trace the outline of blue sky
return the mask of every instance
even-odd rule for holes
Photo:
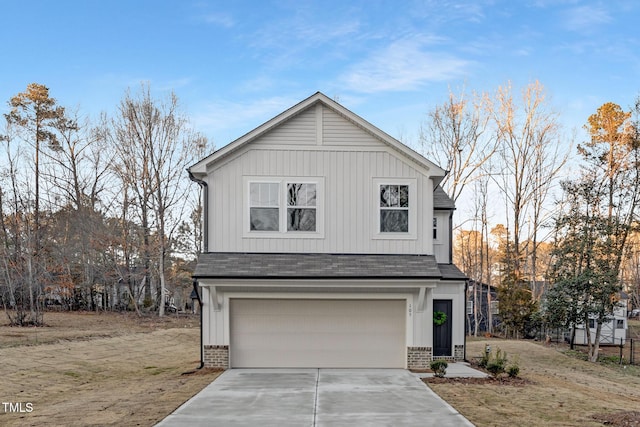
[[[47,85],[51,93],[63,106],[76,107],[95,118],[101,111],[112,112],[128,87],[136,89],[143,80],[158,97],[173,89],[196,128],[213,140],[218,148],[319,90],[390,134],[409,143],[415,142],[427,111],[446,99],[449,88],[491,92],[510,80],[517,89],[538,78],[545,86],[567,129],[582,126],[601,104],[612,100],[627,110],[640,92],[640,3],[634,0],[590,1],[554,0],[521,1],[505,0],[441,1],[435,0],[341,1],[181,1],[5,0],[0,7],[0,36],[3,41],[0,51],[0,112],[7,112],[7,101],[32,81]]]

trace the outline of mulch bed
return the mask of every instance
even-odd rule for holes
[[[623,412],[610,413],[598,414],[593,416],[594,419],[608,426],[619,427],[636,427],[640,426],[640,411],[621,411]]]
[[[484,378],[466,378],[462,377],[446,378],[431,377],[427,378],[423,378],[423,382],[430,384],[447,384],[468,385],[472,384],[509,386],[522,387],[530,384],[534,384],[533,382],[525,378],[519,377],[513,377],[503,376],[496,378],[491,376]]]

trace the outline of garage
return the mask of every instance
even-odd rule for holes
[[[268,299],[232,298],[230,302],[230,368],[280,367],[285,368],[305,367],[332,368],[404,368],[406,364],[406,300],[362,299]]]

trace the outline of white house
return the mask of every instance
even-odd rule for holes
[[[621,292],[618,301],[615,306],[611,318],[601,325],[600,345],[625,345],[627,336],[627,320],[628,294]],[[574,343],[580,345],[587,345],[589,340],[585,327],[585,323],[576,325]],[[595,337],[597,324],[595,318],[589,319],[590,338],[592,345],[595,341]]]
[[[205,202],[205,243],[193,276],[201,295],[203,364],[213,367],[328,367],[425,368],[435,356],[459,361],[465,355],[465,277],[451,261],[451,216],[455,206],[439,185],[447,172],[320,92],[316,93],[189,168],[191,179],[201,184]],[[440,325],[434,323],[434,311],[446,313],[446,320]]]

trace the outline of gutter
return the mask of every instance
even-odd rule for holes
[[[200,185],[203,191],[203,251],[204,253],[208,252],[208,230],[209,226],[208,222],[208,200],[209,198],[208,185],[206,181],[196,178],[188,168],[187,170],[190,180]]]

